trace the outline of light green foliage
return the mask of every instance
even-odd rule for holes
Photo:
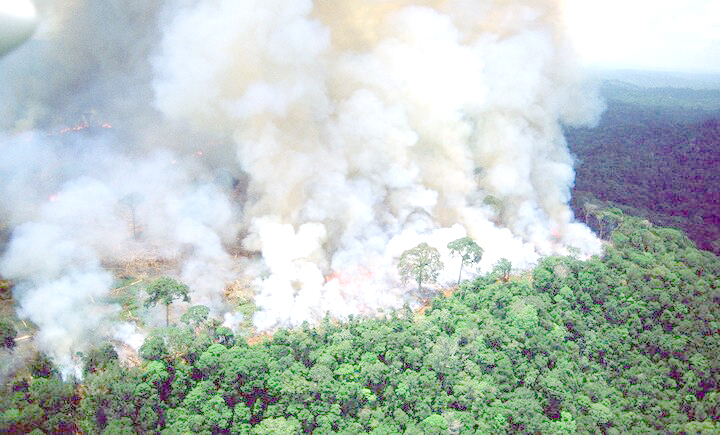
[[[189,287],[186,285],[170,277],[165,276],[158,279],[154,282],[146,289],[149,296],[145,301],[144,305],[147,308],[156,304],[159,302],[166,306],[166,325],[169,325],[169,307],[172,302],[177,299],[181,299],[186,302],[189,302]]]
[[[172,409],[168,412],[168,416],[165,428],[161,433],[164,435],[184,434],[199,434],[208,435],[212,434],[209,428],[207,420],[203,415],[190,413],[184,408],[183,407]]]
[[[196,349],[196,347],[202,340],[203,335],[197,335],[188,327],[179,326],[157,331],[159,333],[163,334],[167,348],[167,353],[175,357],[186,357]]]
[[[17,428],[22,423],[21,412],[18,408],[10,408],[4,410],[0,415],[0,427],[4,428],[4,430],[10,430],[10,428]]]
[[[183,402],[183,407],[191,413],[198,414],[202,414],[203,407],[216,392],[216,388],[210,381],[201,381],[195,385],[195,387],[188,393]]]
[[[561,420],[552,422],[551,427],[552,433],[559,435],[573,435],[577,433],[577,424],[574,419],[571,413],[564,411],[561,414]]]
[[[713,435],[717,434],[720,430],[720,424],[711,420],[706,420],[701,422],[699,421],[693,421],[689,422],[684,425],[684,431],[689,434],[696,435]]]
[[[164,338],[158,335],[149,335],[145,340],[139,350],[140,356],[148,360],[158,360],[164,357],[168,354],[167,349]]]
[[[501,258],[493,267],[493,273],[500,279],[504,282],[508,282],[512,268],[512,264],[509,260],[505,258]]]
[[[403,252],[398,262],[398,271],[404,283],[412,279],[418,283],[418,291],[421,291],[423,282],[434,282],[444,266],[440,259],[440,252],[435,248],[430,246],[426,243],[422,243],[413,248]]]
[[[127,417],[122,417],[122,418],[115,420],[110,421],[105,428],[102,433],[104,435],[133,435],[137,433],[133,425],[133,421]]]
[[[507,421],[506,416],[502,413],[496,413],[490,422],[490,426],[492,429],[493,433],[503,433],[507,431]]]
[[[189,308],[181,317],[180,321],[189,325],[194,328],[204,324],[208,320],[209,312],[209,308],[203,305],[196,305]]]
[[[461,262],[458,278],[458,286],[461,280],[463,267],[466,266],[471,266],[480,262],[483,254],[483,250],[471,237],[464,237],[459,239],[449,242],[447,246],[453,256],[460,258]]]
[[[49,358],[39,355],[30,369],[8,382],[0,398],[0,432],[29,433],[40,430],[51,433],[258,433],[376,434],[629,433],[717,433],[720,368],[718,362],[720,310],[720,262],[714,255],[695,250],[682,235],[627,216],[615,230],[603,256],[581,261],[571,257],[543,258],[532,273],[505,281],[491,275],[464,282],[450,297],[436,297],[420,315],[408,308],[369,318],[352,317],[343,322],[327,318],[318,325],[277,331],[272,340],[251,346],[223,341],[220,327],[210,325],[212,337],[185,324],[153,332],[140,354],[154,359],[141,368],[123,368],[113,356],[89,350],[86,360],[95,362],[80,386],[59,381]]]
[[[283,417],[264,419],[261,423],[253,427],[250,433],[253,435],[294,435],[301,432],[301,424],[294,418],[287,419]]]
[[[433,414],[423,420],[420,424],[420,428],[424,434],[431,435],[441,435],[446,434],[448,429],[449,425],[446,419],[442,416],[437,414]]]
[[[538,331],[539,320],[536,307],[521,299],[515,299],[511,305],[508,314],[510,317],[512,327],[511,334],[515,335],[515,338],[524,341],[525,337]]]
[[[120,314],[121,319],[127,321],[137,320],[139,314],[140,305],[138,301],[141,296],[145,291],[145,287],[141,285],[142,280],[128,277],[119,281],[116,288],[113,291],[110,300],[118,305],[122,306],[122,310]]]
[[[226,429],[229,427],[233,417],[233,410],[227,406],[222,396],[218,394],[216,394],[203,404],[201,410],[203,415],[208,421],[213,428],[214,431],[219,430]]]
[[[172,376],[168,370],[166,363],[159,361],[152,361],[147,364],[146,371],[143,375],[143,380],[147,383],[153,386],[154,390],[161,391],[167,387],[172,378]]]

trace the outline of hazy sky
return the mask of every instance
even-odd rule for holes
[[[579,48],[587,65],[667,70],[700,71],[720,73],[720,0],[568,0],[567,19]]]
[[[567,0],[566,16],[578,48],[587,65],[612,67],[683,71],[700,71],[720,73],[720,0]],[[0,0],[0,9],[11,12],[28,5],[28,0]]]

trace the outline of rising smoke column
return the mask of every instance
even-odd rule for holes
[[[192,303],[207,305],[217,311],[225,309],[222,288],[236,277],[230,255],[224,250],[225,242],[235,238],[236,207],[216,183],[206,181],[191,172],[192,164],[182,162],[172,153],[165,151],[131,159],[102,145],[107,138],[92,135],[78,138],[79,142],[70,146],[65,139],[21,135],[13,138],[1,138],[6,158],[0,164],[0,172],[6,182],[1,189],[4,221],[15,225],[0,261],[0,272],[3,277],[15,280],[14,297],[18,304],[17,315],[32,321],[39,328],[34,337],[35,344],[59,364],[65,376],[78,373],[74,356],[98,340],[116,336],[116,332],[129,330],[114,327],[120,309],[110,299],[110,290],[117,285],[112,268],[134,259],[168,259],[177,263],[177,270],[168,271],[192,286]],[[139,195],[143,198],[136,211],[140,230],[137,238],[130,224],[130,212],[124,201],[128,195]],[[145,317],[147,324],[163,324]],[[84,151],[78,154],[76,146]]]
[[[149,56],[159,38],[163,4],[135,0],[107,3],[79,0],[60,2],[37,1],[40,23],[35,39],[0,60],[0,147],[4,156],[0,161],[0,229],[11,233],[9,240],[3,240],[0,275],[16,282],[13,292],[19,317],[31,320],[39,329],[33,338],[35,345],[55,360],[65,376],[78,374],[77,354],[103,338],[126,339],[136,329],[131,325],[117,325],[118,306],[109,298],[117,277],[112,268],[137,258],[169,260],[177,266],[166,271],[192,286],[192,303],[208,305],[220,315],[225,309],[223,287],[238,276],[226,247],[237,239],[238,208],[232,199],[223,162],[228,160],[222,149],[204,152],[205,144],[219,139],[195,135],[180,125],[170,125],[152,106],[152,69]],[[135,198],[136,230],[132,228],[127,198]],[[148,314],[143,320],[150,324],[159,324]]]
[[[523,266],[532,263],[540,254],[561,253],[573,245],[586,254],[599,251],[599,243],[586,227],[574,222],[568,204],[575,171],[560,125],[595,122],[601,110],[596,95],[585,88],[564,28],[560,1],[316,1],[251,0],[204,2],[182,8],[165,28],[159,53],[154,60],[156,107],[171,119],[180,119],[200,129],[233,135],[239,164],[249,176],[248,199],[244,207],[245,247],[263,256],[255,271],[260,312],[255,319],[257,327],[299,322],[328,311],[341,315],[375,308],[403,298],[387,290],[394,279],[393,259],[417,242],[432,239],[440,249],[451,239],[468,233],[486,249],[483,268],[504,256]],[[343,276],[360,276],[362,288],[353,288]]]
[[[596,96],[585,88],[562,24],[560,2],[547,0],[346,1],[342,0],[187,0],[103,2],[38,0],[39,26],[35,38],[0,61],[0,176],[0,216],[12,234],[0,260],[0,274],[16,281],[17,311],[40,327],[35,343],[64,364],[93,340],[113,335],[111,321],[118,308],[107,301],[114,277],[108,266],[145,253],[178,261],[174,274],[194,288],[193,303],[205,303],[221,314],[224,286],[243,272],[255,281],[258,312],[253,320],[259,329],[317,319],[327,312],[339,317],[399,305],[418,296],[400,286],[394,264],[402,251],[424,242],[443,250],[448,241],[470,234],[484,249],[483,270],[504,256],[519,266],[529,265],[542,254],[561,253],[573,246],[585,253],[598,252],[599,243],[586,227],[574,222],[568,204],[574,173],[560,125],[593,122],[600,113]],[[112,123],[113,129],[66,135],[57,132],[81,120]],[[134,238],[124,198],[141,196],[136,212],[141,235]],[[243,248],[254,254],[238,264],[227,252],[241,234]],[[454,280],[457,271],[446,254],[446,282]],[[246,178],[247,189],[232,190]]]

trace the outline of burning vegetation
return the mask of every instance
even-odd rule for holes
[[[475,265],[484,274],[503,258],[524,269],[546,254],[578,251],[581,256],[599,252],[601,244],[588,228],[575,222],[567,204],[573,179],[572,161],[560,125],[594,123],[602,108],[594,90],[587,88],[562,24],[561,1],[491,1],[479,8],[460,1],[402,1],[383,3],[325,0],[288,2],[284,0],[206,3],[166,1],[149,4],[138,0],[102,5],[85,0],[66,3],[38,2],[38,19],[52,16],[39,43],[26,45],[1,61],[0,120],[2,147],[0,199],[8,236],[0,261],[0,274],[13,282],[17,315],[35,324],[34,344],[72,374],[75,354],[108,338],[138,349],[150,329],[178,321],[193,306],[207,306],[210,316],[240,336],[331,318],[342,319],[418,303],[469,274],[447,243],[469,237],[483,250]],[[418,286],[404,285],[398,263],[405,252],[424,243],[437,251],[437,262],[430,274],[410,277]],[[187,285],[189,302],[177,301],[160,308],[142,306],[148,285],[164,275]]]

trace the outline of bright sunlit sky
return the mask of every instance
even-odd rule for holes
[[[566,0],[568,4],[566,12],[567,21],[583,59],[588,66],[598,66],[660,70],[720,73],[720,0]]]

